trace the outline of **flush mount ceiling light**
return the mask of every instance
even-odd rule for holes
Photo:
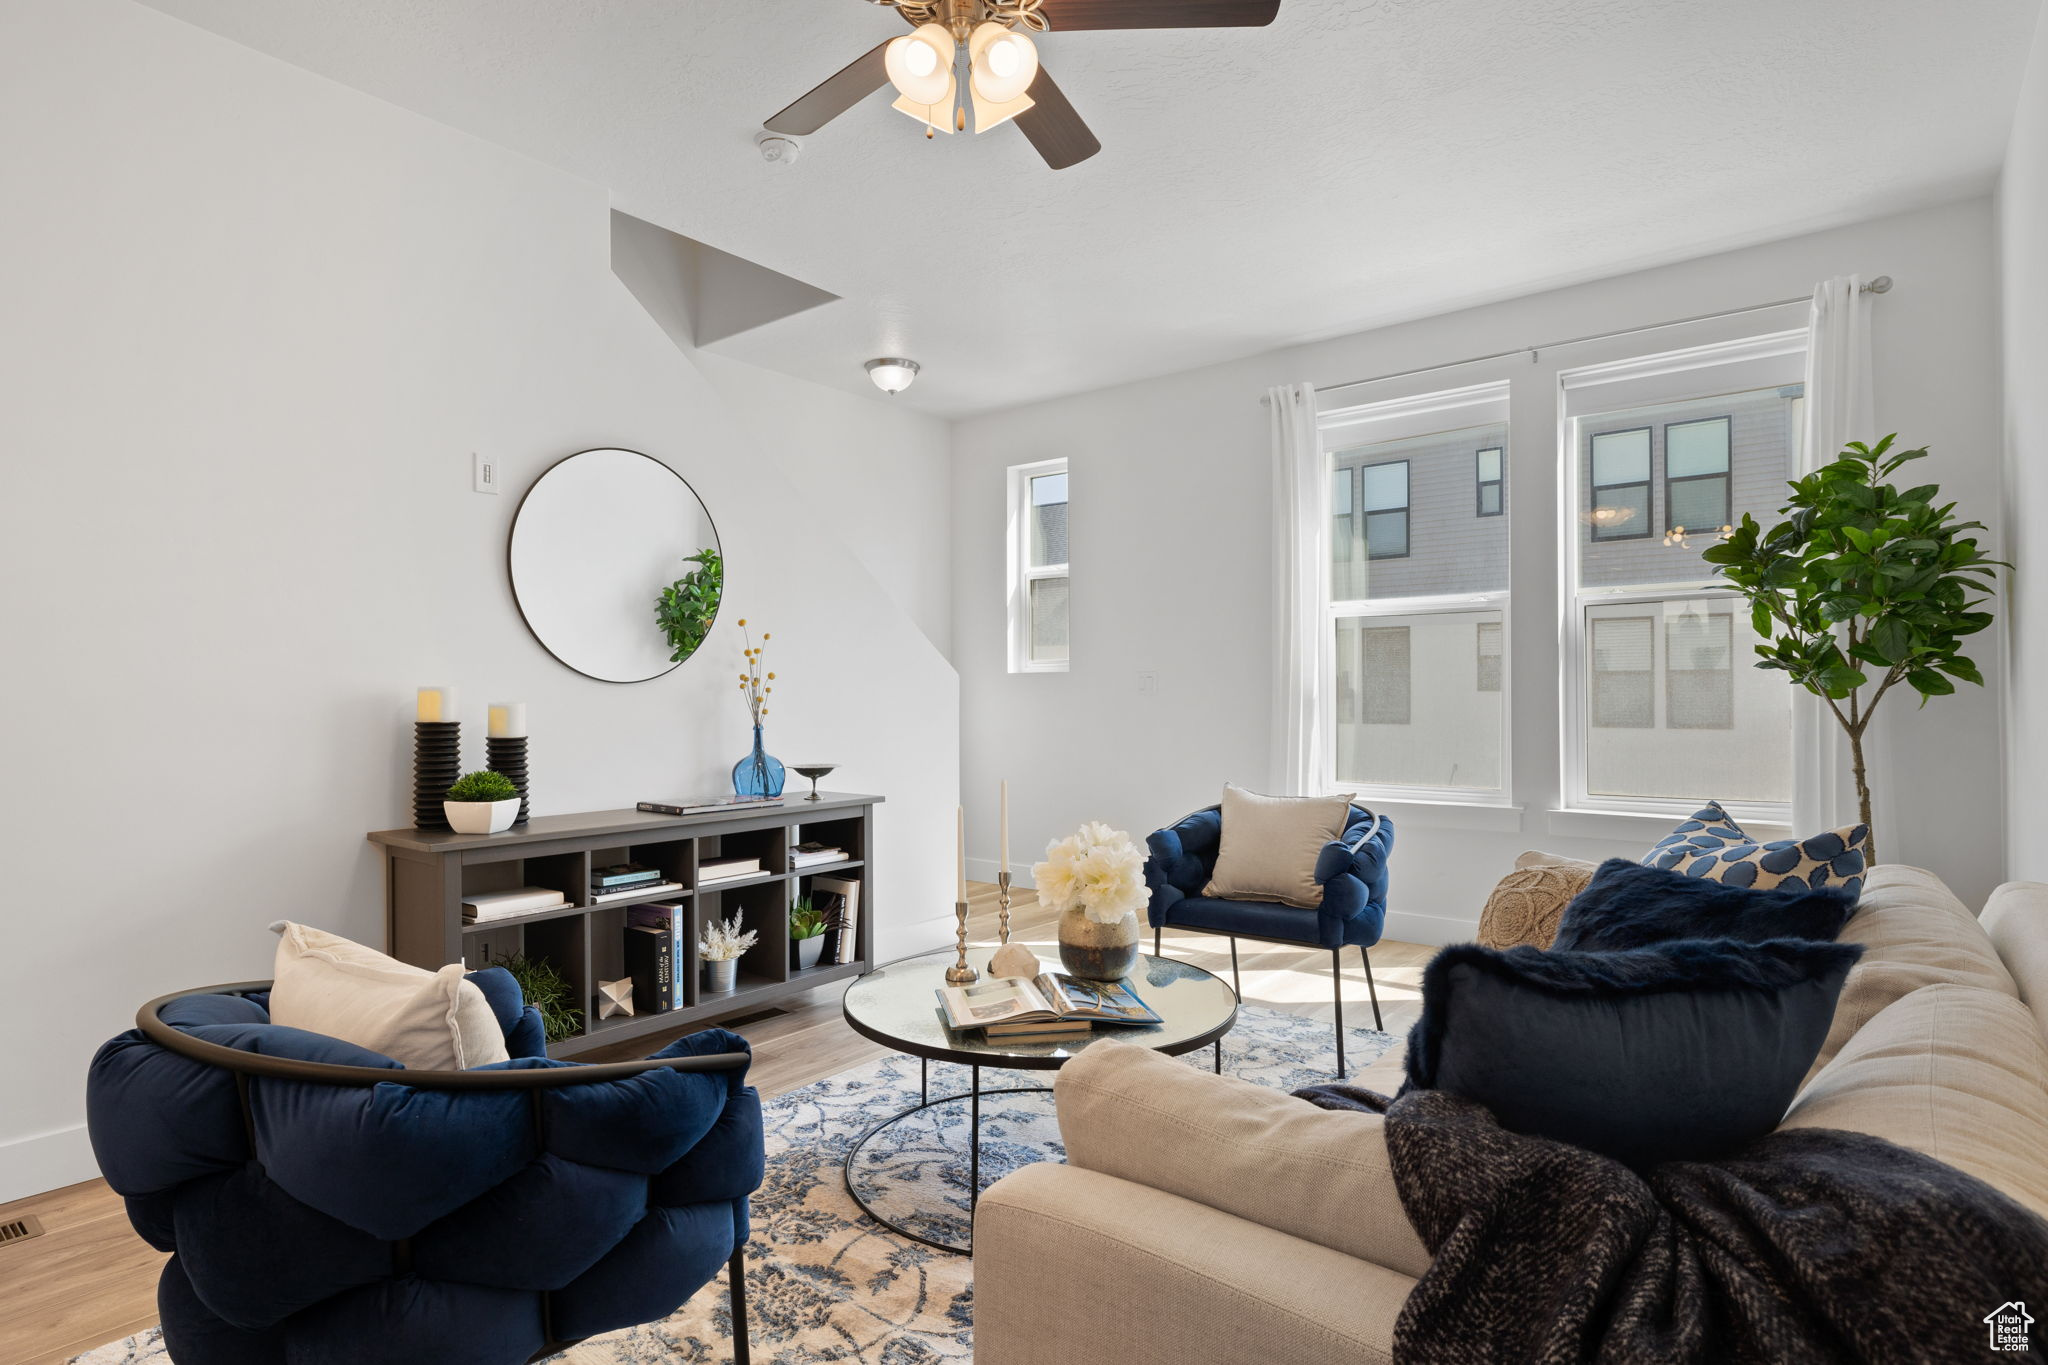
[[[892,395],[903,391],[911,385],[922,368],[916,361],[904,358],[877,358],[866,362],[865,368],[873,383],[884,392]]]
[[[895,10],[913,27],[913,33],[883,42],[767,121],[770,134],[810,135],[887,84],[898,92],[894,107],[925,125],[926,133],[965,131],[971,111],[977,134],[1013,120],[1053,170],[1074,165],[1098,153],[1101,145],[1042,66],[1031,34],[1051,31],[1264,26],[1275,20],[1281,0],[869,0]]]

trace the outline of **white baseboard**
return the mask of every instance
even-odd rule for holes
[[[5,1203],[97,1178],[100,1173],[89,1142],[84,1123],[0,1143],[0,1203]]]

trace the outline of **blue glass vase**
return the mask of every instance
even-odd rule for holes
[[[753,728],[753,745],[751,753],[741,759],[733,770],[733,783],[736,794],[743,797],[777,798],[781,796],[784,790],[785,770],[781,761],[765,752],[762,741],[762,727],[757,723]]]

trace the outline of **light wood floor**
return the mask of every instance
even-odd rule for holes
[[[163,1259],[133,1234],[119,1198],[96,1180],[0,1207],[0,1222],[27,1212],[41,1219],[44,1235],[0,1249],[0,1365],[49,1365],[155,1323],[155,1283]],[[766,1097],[793,1090],[885,1054],[887,1050],[858,1036],[844,1024],[838,1007],[844,984],[834,983],[785,1003],[773,1013],[728,1025],[748,1038],[756,1057],[749,1077]],[[1328,953],[1241,942],[1239,962],[1245,1000],[1325,1020],[1333,1015]],[[1373,971],[1387,1030],[1400,1038],[1418,1017],[1420,972],[1435,949],[1388,941],[1372,949]],[[1221,937],[1168,934],[1164,952],[1227,977],[1230,969],[1229,942]],[[1053,918],[1022,891],[1013,912],[1013,933],[1055,962]],[[1344,954],[1347,1023],[1360,1028],[1371,1022],[1364,972],[1354,950]],[[994,936],[996,887],[976,884],[970,888],[971,932],[986,941]],[[583,1056],[588,1061],[624,1060],[646,1055],[669,1040],[657,1034]]]

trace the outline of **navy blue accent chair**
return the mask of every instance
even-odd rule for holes
[[[1147,884],[1150,889],[1149,920],[1155,931],[1155,956],[1159,953],[1164,928],[1229,936],[1234,986],[1240,994],[1236,939],[1325,948],[1331,952],[1336,1016],[1337,1077],[1345,1077],[1341,950],[1356,946],[1364,966],[1377,1028],[1384,1028],[1367,950],[1382,937],[1394,826],[1390,819],[1353,805],[1341,837],[1325,845],[1318,858],[1314,878],[1324,891],[1319,907],[1306,909],[1274,903],[1204,897],[1220,848],[1222,820],[1220,806],[1210,806],[1148,836]]]
[[[645,1061],[586,1066],[546,1058],[540,1019],[502,968],[472,974],[505,1030],[511,1061],[464,1071],[420,1071],[341,1040],[270,1023],[267,982],[212,987],[150,1001],[132,1029],[100,1048],[87,1079],[89,1133],[101,1169],[145,1242],[171,1254],[157,1291],[167,1351],[181,1365],[527,1365],[591,1336],[666,1317],[728,1268],[736,1362],[749,1357],[743,1280],[750,1196],[764,1178],[764,1141],[759,1094],[744,1083],[751,1055],[743,1037],[714,1028],[680,1038]]]

